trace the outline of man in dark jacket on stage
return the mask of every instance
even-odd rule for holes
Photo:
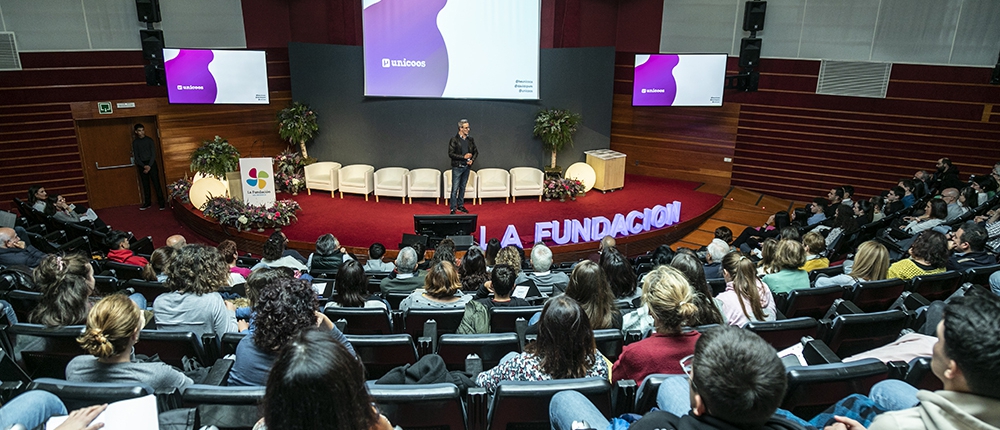
[[[450,213],[455,214],[456,210],[465,213],[469,212],[464,206],[464,196],[471,166],[479,155],[474,139],[469,134],[470,128],[468,120],[462,118],[458,123],[458,134],[449,140],[449,155],[452,167],[452,187],[450,205]]]

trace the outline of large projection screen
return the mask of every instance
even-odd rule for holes
[[[539,68],[540,0],[363,0],[365,96],[490,99],[536,100],[539,96],[538,85]]]
[[[633,106],[722,106],[725,81],[727,54],[636,54],[635,61],[633,87]]]

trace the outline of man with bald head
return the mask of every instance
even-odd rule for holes
[[[966,213],[959,201],[958,202],[959,192],[958,188],[946,188],[941,193],[941,199],[947,203],[947,216],[944,222],[946,223],[956,219]]]
[[[186,239],[181,235],[172,235],[166,239],[166,246],[177,249],[179,249],[186,245]]]
[[[0,228],[0,265],[7,266],[25,266],[29,268],[35,268],[46,255],[32,246],[27,244],[20,238],[15,230],[11,228]]]

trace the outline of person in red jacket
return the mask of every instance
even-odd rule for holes
[[[135,255],[129,248],[130,245],[129,240],[130,234],[119,230],[112,230],[108,235],[106,241],[109,251],[107,256],[110,261],[144,267],[149,264],[148,260],[142,257]]]

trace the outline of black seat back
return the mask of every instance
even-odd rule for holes
[[[809,276],[810,282],[815,282],[816,279],[822,275],[830,277],[842,274],[844,267],[839,265],[837,266],[831,266],[823,268],[814,269],[809,272]]]
[[[221,339],[221,350],[223,356],[231,354],[235,354],[237,346],[244,337],[248,336],[247,332],[239,333],[231,333],[224,333]]]
[[[887,310],[906,288],[906,281],[897,278],[874,281],[864,281],[859,283],[854,287],[849,295],[849,299],[862,310],[866,312],[874,312]]]
[[[430,428],[450,430],[465,430],[467,426],[467,418],[460,391],[454,384],[448,383],[413,385],[378,384],[368,383],[368,389],[378,406],[379,411],[394,425],[407,429],[422,428]]]
[[[488,334],[444,334],[439,337],[437,354],[441,356],[449,370],[465,370],[465,359],[470,354],[476,354],[481,358],[484,371],[495,367],[508,352],[520,352],[520,346],[519,339],[516,333],[490,333]]]
[[[964,281],[976,285],[989,286],[989,279],[992,274],[1000,269],[1000,264],[995,264],[993,265],[971,268],[967,270],[966,269]]]
[[[124,285],[127,288],[133,288],[135,292],[142,294],[149,304],[152,304],[159,295],[171,292],[161,282],[155,281],[147,281],[139,279],[131,279],[126,281]]]
[[[393,334],[391,335],[346,335],[357,355],[361,359],[365,366],[368,379],[377,379],[393,368],[406,364],[414,364],[418,358],[416,349],[412,337],[408,334]]]
[[[612,362],[616,361],[622,350],[624,345],[624,336],[620,329],[601,329],[594,331],[595,342],[598,350],[607,358]]]
[[[830,286],[826,287],[801,289],[792,290],[789,294],[783,313],[787,318],[810,317],[818,319],[823,318],[835,300],[843,298],[847,291],[846,287],[840,286]]]
[[[900,310],[885,311],[861,314],[840,315],[833,319],[832,325],[823,340],[837,355],[843,358],[878,347],[886,345],[897,339],[901,331],[905,327],[908,320],[908,315]]]
[[[151,356],[155,354],[164,362],[178,368],[184,369],[183,357],[187,357],[197,360],[204,368],[213,365],[211,358],[207,355],[201,339],[191,332],[150,330],[141,330],[139,337],[139,341],[134,347],[136,353]]]
[[[644,414],[648,412],[657,405],[656,399],[661,382],[667,377],[674,375],[660,374],[650,374],[644,378],[640,385],[636,396],[634,412],[638,414]]]
[[[6,299],[14,310],[17,317],[18,321],[29,321],[29,315],[34,308],[38,306],[42,298],[43,294],[39,292],[15,289],[8,292]]]
[[[135,265],[122,263],[111,261],[105,261],[104,266],[104,270],[114,270],[115,277],[121,280],[125,281],[133,279],[142,279],[143,267]]]
[[[404,327],[403,332],[409,334],[414,338],[419,338],[423,333],[424,323],[429,320],[434,319],[437,323],[437,335],[452,333],[456,332],[464,315],[464,307],[453,309],[409,309],[404,317]]]
[[[28,384],[27,390],[42,390],[56,395],[70,411],[98,404],[109,403],[146,396],[154,393],[153,388],[145,384],[121,383],[70,382],[62,379],[44,378],[39,378]]]
[[[721,278],[716,278],[712,279],[707,280],[710,286],[712,291],[713,297],[725,291],[727,287],[725,279]]]
[[[488,416],[489,430],[505,430],[509,428],[526,429],[550,429],[549,404],[552,396],[561,391],[571,390],[579,392],[588,398],[604,416],[611,416],[611,385],[606,378],[583,378],[540,381],[503,381],[497,388]]]
[[[490,320],[491,332],[495,333],[516,332],[516,323],[517,318],[523,318],[527,321],[536,313],[541,312],[543,306],[529,306],[525,307],[495,307],[490,309]]]
[[[911,360],[908,364],[908,368],[904,380],[912,386],[922,390],[935,391],[943,389],[943,382],[931,371],[931,357],[918,357]]]
[[[229,429],[250,430],[262,416],[259,406],[265,392],[265,387],[221,386],[194,384],[185,388],[182,397],[185,407],[197,407],[200,423],[204,426],[213,425],[221,429]]]
[[[389,311],[381,308],[349,308],[328,306],[324,309],[324,313],[331,321],[335,322],[341,319],[346,320],[347,323],[343,332],[347,334],[372,335],[393,333]]]
[[[806,366],[792,366],[787,369],[788,387],[781,408],[788,410],[797,416],[813,416],[851,394],[860,393],[868,393],[872,385],[888,377],[888,367],[876,358],[868,358],[848,363],[835,363]]]
[[[910,282],[910,286],[909,291],[919,294],[930,301],[943,300],[947,298],[959,288],[962,282],[963,274],[957,271],[947,271],[943,273],[916,276]]]
[[[805,336],[814,337],[817,335],[818,323],[816,319],[807,316],[774,321],[766,321],[762,322],[752,321],[746,324],[744,328],[756,333],[779,351],[796,344]]]
[[[84,326],[70,326],[55,328],[47,328],[42,325],[20,323],[8,326],[8,334],[38,338],[38,349],[22,350],[21,355],[25,370],[31,378],[48,378],[65,379],[65,370],[67,365],[74,357],[87,354],[75,340],[84,332]]]

